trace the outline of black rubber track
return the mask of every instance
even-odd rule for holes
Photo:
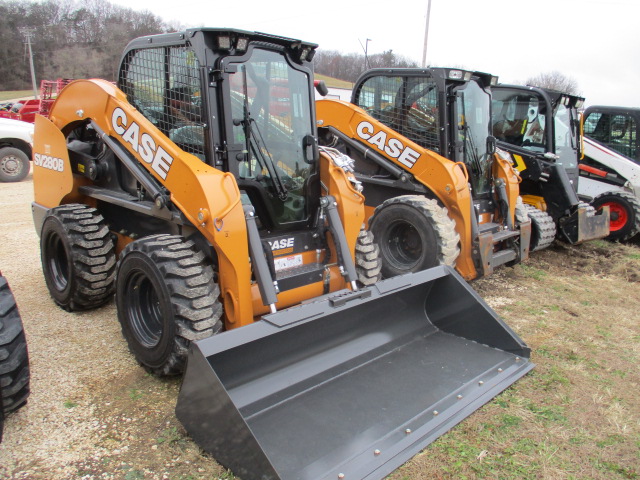
[[[525,205],[528,217],[531,221],[531,230],[530,251],[537,251],[545,249],[552,244],[556,237],[557,230],[553,218],[545,212],[540,210],[532,205],[526,204]]]
[[[116,260],[114,244],[106,222],[96,209],[82,204],[68,204],[51,209],[44,220],[41,235],[41,257],[44,277],[51,296],[58,305],[68,311],[83,310],[98,307],[110,299],[114,291]]]
[[[218,333],[222,328],[222,306],[219,299],[220,290],[214,279],[213,268],[206,262],[204,254],[197,250],[194,243],[176,235],[161,234],[142,238],[129,244],[121,253],[118,263],[116,281],[116,303],[123,334],[131,351],[139,363],[151,373],[160,376],[176,375],[183,372],[190,342],[203,339]]]
[[[25,404],[30,392],[30,378],[28,354],[26,340],[20,315],[13,295],[5,278],[0,275],[0,441],[2,437],[2,430],[3,418],[8,414],[15,411]]]

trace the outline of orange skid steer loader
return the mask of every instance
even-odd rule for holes
[[[495,148],[495,138],[491,136],[491,98],[489,87],[497,79],[488,74],[445,68],[398,68],[394,69],[372,69],[362,74],[355,84],[351,103],[328,99],[318,100],[316,106],[321,144],[334,146],[354,159],[354,175],[363,185],[367,220],[381,251],[383,277],[421,270],[438,264],[451,265],[468,281],[489,275],[501,265],[512,265],[528,259],[531,234],[531,224],[519,195],[519,177],[509,153]]]
[[[40,238],[43,273],[53,301],[69,311],[98,307],[115,295],[118,317],[132,354],[149,371],[157,375],[185,374],[175,413],[196,442],[242,479],[382,478],[531,369],[528,348],[449,266],[379,281],[379,251],[365,224],[364,199],[346,156],[317,146],[311,61],[317,45],[281,37],[239,30],[203,28],[137,39],[126,46],[116,86],[101,80],[75,81],[64,89],[52,107],[49,119],[36,118],[33,217]]]

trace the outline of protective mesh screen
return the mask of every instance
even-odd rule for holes
[[[423,147],[440,153],[439,119],[437,89],[434,81],[430,78],[421,78],[382,76],[369,78],[359,90],[356,104],[367,111],[372,117]]]
[[[183,150],[193,154],[204,160],[206,155],[205,142],[205,123],[203,119],[203,113],[198,61],[193,52],[184,47],[159,47],[132,51],[126,58],[120,72],[119,87],[123,90],[131,104]]]

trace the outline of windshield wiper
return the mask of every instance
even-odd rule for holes
[[[288,197],[289,193],[280,175],[266,144],[256,121],[251,117],[248,100],[247,75],[245,66],[243,64],[242,69],[244,83],[243,88],[244,99],[243,120],[234,119],[234,124],[243,126],[245,135],[247,155],[253,153],[260,164],[268,171],[279,199],[285,201]],[[254,127],[257,132],[257,136],[254,132]],[[251,163],[249,160],[249,168]]]

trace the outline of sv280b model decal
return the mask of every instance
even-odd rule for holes
[[[36,166],[55,171],[60,172],[64,171],[64,162],[62,159],[43,154],[38,153],[34,153],[34,166]]]

